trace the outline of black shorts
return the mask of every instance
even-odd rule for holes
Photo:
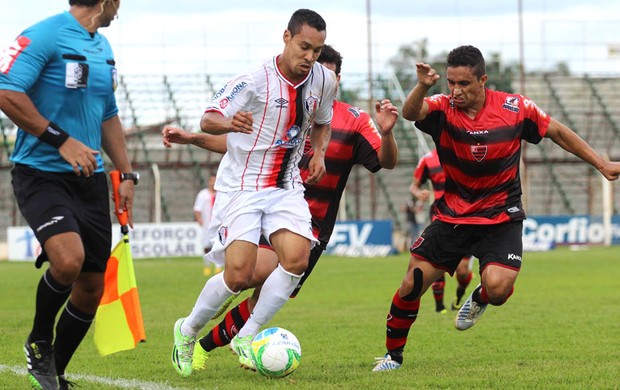
[[[317,243],[312,249],[309,257],[308,266],[298,284],[290,296],[292,299],[296,296],[302,287],[304,283],[311,273],[313,269],[317,263],[324,250],[323,243]],[[264,248],[268,248],[273,250],[273,248],[265,237],[262,234],[259,241],[259,246]]]
[[[47,239],[60,233],[75,232],[80,235],[85,252],[85,261],[82,267],[83,272],[104,272],[111,252],[111,225],[107,179],[104,173],[97,173],[88,178],[70,173],[55,173],[42,171],[19,164],[12,169],[12,183],[16,199],[20,210],[42,247]],[[36,263],[38,269],[48,257],[43,250]]]
[[[463,257],[473,255],[479,259],[481,273],[487,265],[494,264],[516,270],[520,270],[522,259],[522,221],[517,221],[494,225],[455,225],[436,220],[430,224],[413,244],[410,249],[411,254],[430,263],[437,268],[442,269],[452,275]]]

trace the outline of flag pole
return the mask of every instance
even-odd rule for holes
[[[142,315],[141,311],[128,234],[128,213],[121,207],[119,189],[121,181],[120,171],[111,171],[110,176],[112,185],[114,204],[115,208],[114,212],[121,226],[122,240],[114,248],[108,261],[104,278],[104,292],[96,313],[94,339],[95,344],[101,355],[105,355],[134,348],[138,343],[146,340]]]

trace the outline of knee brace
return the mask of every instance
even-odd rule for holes
[[[414,268],[413,273],[413,288],[411,292],[407,295],[402,298],[403,300],[408,301],[413,301],[419,298],[422,290],[423,278],[423,274],[422,270],[418,268]]]

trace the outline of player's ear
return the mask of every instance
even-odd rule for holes
[[[292,37],[292,36],[289,30],[287,28],[284,32],[283,36],[283,40],[285,44],[288,44],[290,41]]]
[[[488,75],[486,74],[484,74],[480,79],[481,88],[484,88],[486,83],[488,79]]]

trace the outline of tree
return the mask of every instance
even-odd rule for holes
[[[425,38],[422,40],[400,46],[397,53],[390,59],[389,64],[394,72],[401,86],[405,92],[411,91],[417,80],[415,64],[420,61],[428,63],[443,77],[445,77],[446,71],[445,61],[448,53],[444,51],[435,56],[430,56],[427,48],[429,39]],[[486,64],[486,72],[489,77],[488,88],[509,92],[513,92],[512,83],[512,79],[514,75],[518,73],[518,64],[512,64],[503,67],[500,53],[494,52],[487,57]],[[448,94],[449,90],[446,82],[439,82],[430,89],[428,94],[431,95],[441,93]]]

